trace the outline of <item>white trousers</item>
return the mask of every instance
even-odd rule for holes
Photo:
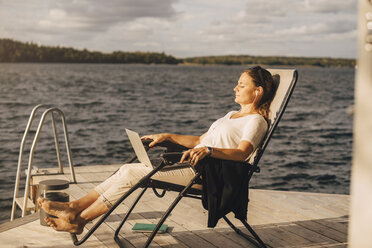
[[[101,196],[97,199],[101,201],[109,208],[125,193],[141,179],[154,169],[153,168],[147,167],[143,164],[139,163],[133,163],[131,164],[125,164],[113,175],[97,186],[95,187],[95,191]],[[165,171],[160,171],[151,177],[154,179],[172,183],[181,185],[186,186],[195,175],[194,169],[189,168],[183,168],[181,169]]]

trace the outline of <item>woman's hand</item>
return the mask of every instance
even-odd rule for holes
[[[180,161],[180,163],[182,163],[186,160],[191,164],[194,166],[201,160],[207,156],[211,155],[210,154],[210,152],[207,147],[198,147],[200,148],[196,148],[190,149],[185,152],[184,153]]]
[[[168,133],[159,133],[161,134],[146,135],[141,137],[141,140],[153,140],[149,145],[149,147],[152,147],[159,143],[160,143],[168,139],[169,135]]]

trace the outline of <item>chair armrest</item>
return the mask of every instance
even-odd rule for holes
[[[176,163],[178,164],[173,167],[179,166],[183,166],[181,165],[185,164],[184,167],[187,167],[187,165],[191,165],[188,162],[180,163],[179,162],[183,154],[182,152],[166,152],[168,153],[164,153],[160,154],[160,156],[163,160],[163,162],[167,165],[171,165]],[[257,173],[261,172],[260,171],[260,167],[256,165],[252,164],[251,164],[248,162],[237,162],[235,163],[240,163],[244,166],[249,166],[251,170],[252,170]],[[222,160],[221,158],[220,160]]]
[[[191,163],[185,162],[181,163],[179,162],[183,154],[184,153],[177,152],[174,152],[170,153],[164,153],[159,155],[163,158],[163,163],[165,164],[164,168],[161,169],[161,171],[165,171],[179,169],[190,167],[193,169],[195,168],[190,164]]]
[[[173,164],[179,162],[183,154],[184,153],[178,152],[170,152],[168,153],[164,153],[160,154],[160,157],[162,157],[165,164],[170,165],[168,164]]]
[[[166,140],[167,141],[164,141],[155,145],[155,146],[160,147],[165,147],[167,152],[180,152],[190,149],[186,147],[178,144],[176,144],[170,141]],[[151,139],[147,139],[149,140],[142,140],[143,145],[146,147],[154,140]]]

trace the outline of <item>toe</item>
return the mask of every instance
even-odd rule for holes
[[[49,218],[47,217],[44,219],[46,223],[50,226],[52,226],[54,224],[52,220]]]
[[[40,207],[41,206],[42,206],[43,201],[44,203],[44,198],[40,197],[37,199],[37,202]]]

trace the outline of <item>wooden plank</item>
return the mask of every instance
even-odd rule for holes
[[[348,231],[348,216],[342,216],[344,217],[336,218],[327,219],[313,220],[313,221],[323,225],[327,227],[338,231],[346,235],[347,235]]]
[[[214,231],[218,234],[216,235],[221,235],[229,239],[242,246],[243,247],[256,247],[244,238],[236,233],[233,229],[229,228],[214,228]],[[240,228],[243,232],[252,236],[248,231],[241,228]]]
[[[184,202],[191,199],[182,199],[178,204],[171,214],[168,219],[181,224],[182,229],[181,227],[180,231],[184,231],[182,230],[185,229],[190,231],[204,229],[206,226],[207,221],[207,217],[202,213],[206,212],[199,206],[195,206],[192,208]],[[162,198],[158,198],[150,191],[148,195],[146,195],[147,201],[142,204],[148,208],[159,211],[165,212],[173,201],[177,194],[173,192],[173,194],[166,193],[168,194]],[[194,199],[190,201],[195,201]]]
[[[189,247],[195,247],[212,248],[216,247],[213,243],[209,242],[206,240],[200,237],[197,233],[188,231],[183,231],[185,232],[172,232],[172,236],[174,237],[181,242],[185,244]]]
[[[300,247],[307,246],[311,245],[311,241],[308,240],[294,233],[290,232],[279,226],[272,225],[269,230],[271,231],[271,235],[272,235],[277,238],[275,239],[277,240],[281,240],[285,245],[286,246]],[[276,247],[275,245],[274,243],[274,247]],[[268,230],[267,228],[266,231]]]
[[[250,189],[250,201],[248,209],[248,221],[268,246],[277,247],[345,247],[347,243],[347,233],[349,196],[339,195],[296,192],[263,190]],[[171,227],[168,233],[156,236],[150,247],[251,247],[250,243],[234,232],[223,220],[219,221],[218,226],[213,229],[207,228],[207,211],[203,209],[200,200],[183,198],[165,222]],[[119,235],[126,247],[142,247],[150,234],[132,232],[131,228],[136,222],[149,223],[157,223],[163,213],[167,209],[178,193],[169,191],[164,198],[160,199],[155,196],[150,189],[145,194],[143,198],[123,227]],[[102,166],[80,166],[75,168],[78,184],[70,184],[70,200],[78,199],[87,193],[117,170],[121,164]],[[100,247],[118,247],[113,238],[114,232],[137,194],[131,194],[106,220],[87,241],[88,248],[92,243]],[[57,243],[55,235],[60,239],[60,243],[69,247],[73,247],[72,242],[67,234],[56,232],[50,228],[44,226],[51,234],[42,233],[48,236],[45,242],[55,242],[42,245],[40,240],[35,241],[35,246],[29,234],[37,235],[32,231],[33,227],[27,226],[33,220],[25,218],[23,224],[6,229],[0,224],[0,236],[3,227],[4,233],[14,230],[21,232],[28,228],[24,242],[13,241],[13,247],[25,245],[32,247],[45,246]],[[35,176],[35,182],[52,178],[60,178],[71,179],[67,169],[65,175]],[[243,225],[230,214],[229,219],[239,228],[243,230]],[[97,220],[87,225],[84,234],[88,231]],[[12,242],[8,238],[5,242]],[[12,243],[4,243],[10,246]]]
[[[144,210],[148,213],[149,207],[142,202],[140,202],[135,209],[131,216],[132,218],[128,219],[127,222],[131,224],[131,226],[135,224],[136,222],[147,223],[156,223],[152,217],[148,215],[146,216],[145,217],[141,211],[142,210],[146,209]],[[158,244],[160,246],[169,246],[169,245],[177,247],[187,247],[182,244],[182,243],[178,242],[178,240],[174,239],[169,233],[166,233],[162,234],[156,235],[153,241],[154,242]],[[131,201],[127,201],[125,204],[128,208],[131,203]],[[144,235],[149,236],[147,233]],[[131,232],[133,231],[129,230],[127,230]],[[146,196],[145,194],[144,199]]]
[[[18,218],[13,220],[13,221],[0,224],[0,233],[6,231],[23,225],[34,221],[38,219],[39,219],[39,213],[33,213],[22,218]]]
[[[272,194],[270,191],[265,194],[254,194],[254,191],[251,190],[251,194],[249,206],[248,210],[248,214],[250,214],[250,209],[253,204],[256,210],[255,213],[262,213],[268,217],[268,218],[261,217],[261,221],[266,219],[268,221],[261,223],[255,223],[252,219],[248,219],[252,225],[261,224],[277,223],[293,221],[302,220],[307,220],[311,218],[304,213],[305,212],[298,213],[299,208],[296,208],[287,204],[287,197],[282,195]]]
[[[26,211],[34,211],[35,209],[35,205],[32,201],[32,200],[28,198],[27,203]],[[21,208],[19,209],[23,209],[24,197],[20,197],[16,198],[16,200],[17,205]]]
[[[154,242],[160,245],[161,246],[167,246],[171,245],[177,247],[186,247],[185,245],[181,244],[179,244],[179,242],[169,235],[165,234],[161,235],[158,235],[155,237],[153,242]],[[133,226],[136,223],[132,223]],[[90,177],[88,176],[86,175],[86,177]],[[145,224],[147,222],[146,220]],[[147,236],[146,234],[145,236]],[[102,175],[101,176],[102,178]]]
[[[176,239],[181,242],[186,239],[190,238],[190,236],[195,236],[193,237],[194,243],[197,239],[199,244],[203,243],[207,246],[210,246],[209,242],[194,234],[190,230],[186,228],[185,223],[190,222],[190,218],[189,217],[188,212],[183,209],[183,213],[179,213],[176,208],[167,219],[165,223],[169,225],[172,229],[170,233],[174,238],[174,234],[178,234]],[[163,214],[168,208],[171,203],[171,201],[164,199],[155,199],[151,200],[152,197],[156,197],[151,191],[146,195],[151,201],[143,202],[141,207],[144,209],[139,208],[138,211],[153,210],[152,212],[145,212],[140,214],[149,219],[153,223],[157,223],[160,219]],[[188,233],[187,238],[182,237],[181,233]]]
[[[333,211],[337,215],[342,215],[348,212],[349,206],[350,196],[348,195],[331,194],[319,193],[303,192],[285,191],[275,191],[271,190],[267,191],[263,190],[255,189],[252,194],[258,194],[260,195],[265,194],[269,194],[270,197],[281,198],[295,199],[297,201],[293,204],[301,203],[302,207],[308,209],[315,206],[322,207]],[[338,213],[339,210],[342,213]]]
[[[335,217],[344,215],[348,213],[348,208],[340,206],[340,198],[336,196],[337,197],[332,197],[328,195],[324,195],[320,194],[318,197],[313,195],[309,196],[298,194],[293,197],[289,197],[289,204],[293,204],[293,206],[297,206],[301,208],[305,208],[309,209],[311,207],[314,213],[318,214],[317,218]],[[346,199],[341,199],[344,201]],[[293,195],[288,195],[291,196]]]
[[[313,231],[329,238],[337,241],[341,243],[346,243],[347,241],[347,235],[344,233],[340,232],[340,231],[329,228],[328,227],[318,223],[319,222],[311,221],[305,221],[301,222],[297,222],[298,225]]]
[[[205,229],[207,226],[207,222],[208,212],[203,208],[200,200],[197,200],[188,198],[184,198],[179,204],[179,209],[180,209],[179,213],[174,213],[178,216],[183,220],[176,220],[178,221],[187,220],[186,224],[192,219],[192,223],[196,223],[198,224],[196,229]],[[235,246],[236,244],[241,245],[244,247],[251,246],[249,242],[238,235],[230,228],[228,224],[221,219],[218,224],[214,229],[209,228],[210,233],[209,236],[214,235],[220,239],[224,238],[226,240],[223,242],[228,243],[233,242],[230,246]],[[185,213],[184,209],[191,209],[194,211],[189,211]],[[242,226],[242,223],[240,222],[236,225],[237,227]],[[231,213],[230,217],[233,215]]]
[[[171,217],[170,215],[167,219],[168,224],[174,224],[174,232],[183,232],[188,231],[188,227],[192,230],[206,229],[206,211],[203,210],[201,206],[200,201],[192,199],[186,198],[181,201],[173,211]],[[197,235],[198,239],[204,240],[204,242],[211,243],[210,240],[214,240],[213,245],[218,247],[220,245],[216,245],[216,241],[220,242],[220,244],[225,244],[225,247],[241,247],[241,244],[235,240],[230,239],[230,238],[222,233],[212,229],[207,229],[207,232],[191,232]],[[169,206],[175,196],[170,199],[168,199],[165,197],[161,199],[153,199],[149,202],[145,202],[144,205],[147,205],[147,208],[160,209],[166,210]],[[191,202],[199,202],[199,206],[195,208],[191,208],[187,206],[182,206],[187,202]],[[188,225],[188,223],[197,223],[196,227]],[[247,245],[247,241],[244,242],[243,247]],[[150,197],[157,197],[153,193]],[[189,211],[185,211],[186,208]],[[157,220],[153,222],[157,222]]]
[[[56,247],[57,244],[59,248],[60,247],[75,247],[73,244],[69,233],[56,232],[52,228],[40,225],[38,220],[34,221],[15,228],[0,233],[1,247],[52,247]],[[94,237],[93,237],[84,244],[84,247],[90,248],[91,247],[106,247]]]
[[[252,193],[251,202],[260,202],[257,207],[266,212],[270,213],[270,216],[278,222],[299,221],[315,219],[319,219],[333,217],[339,217],[341,212],[336,212],[332,210],[332,205],[328,208],[323,207],[318,204],[319,206],[312,204],[310,200],[305,202],[300,198],[302,198],[300,193],[295,194],[293,193],[287,194],[285,193],[269,191],[264,194],[256,194],[260,192],[253,193],[254,191]],[[315,198],[313,194],[308,194],[309,197]],[[314,199],[314,201],[319,201],[319,199]],[[345,212],[341,213],[345,215]]]
[[[331,246],[337,244],[341,244],[336,240],[331,239],[324,235],[298,225],[294,223],[289,223],[286,225],[275,225],[277,226],[283,230],[289,232],[293,233],[306,239],[310,241],[313,245],[326,246]]]
[[[118,246],[113,238],[114,230],[110,226],[105,223],[102,223],[98,229],[94,232],[93,236],[94,236],[104,244],[105,246],[110,247],[118,247]],[[92,184],[85,181],[84,181],[84,177],[80,174],[75,176],[84,182],[83,184],[76,185],[76,188],[79,188],[81,193],[82,192],[84,196],[86,192],[87,194],[90,190],[85,187],[88,183],[88,188],[91,188]],[[85,228],[85,229],[90,230],[93,226],[99,219],[98,217],[97,219],[92,222],[87,224]],[[81,198],[80,193],[78,193],[79,197],[76,198]],[[78,237],[83,237],[83,234]],[[74,193],[77,193],[75,190]],[[84,187],[80,186],[84,185]]]
[[[291,245],[288,245],[288,242],[280,238],[277,234],[273,229],[272,225],[262,225],[258,227],[257,227],[254,229],[255,231],[260,237],[267,246],[272,247],[291,247]]]
[[[250,225],[262,225],[270,223],[277,223],[281,221],[275,218],[275,215],[266,208],[264,210],[262,207],[262,203],[258,201],[252,201],[248,204],[248,208],[247,221]]]
[[[164,204],[166,205],[162,205],[163,208],[168,207],[169,203]],[[144,199],[147,199],[149,195],[145,195],[147,196],[144,196]],[[147,205],[140,204],[139,207],[144,206],[145,206]],[[148,215],[143,217],[147,218],[150,218]],[[125,204],[129,204],[130,201],[125,201],[127,202],[129,202]],[[158,221],[154,221],[151,223],[155,223]],[[172,238],[172,243],[174,243],[173,239]],[[151,193],[150,191],[150,195],[154,195]],[[154,201],[158,203],[160,202],[158,201]],[[136,210],[138,211],[138,205]],[[129,198],[128,200],[130,200]]]
[[[101,226],[105,226],[107,225],[112,230],[105,230],[110,232],[111,234],[112,232],[111,238],[114,243],[113,235],[116,228],[119,224],[122,219],[123,218],[118,217],[118,215],[114,213],[119,212],[123,213],[127,211],[127,207],[124,212],[122,206],[122,203],[114,212],[113,214],[111,214]],[[147,240],[147,236],[145,234],[141,233],[136,233],[129,238],[126,236],[120,235],[121,239],[121,241],[127,245],[132,246],[141,246],[138,244],[138,240],[143,241]],[[90,182],[92,179],[97,180],[97,176],[96,173],[84,173],[81,178],[86,180],[84,181],[86,182]],[[88,192],[95,187],[95,185],[90,183],[89,183],[89,187],[85,187],[86,192]],[[127,226],[124,226],[123,229],[124,230],[132,232],[131,230],[131,226],[127,228]],[[100,239],[101,239],[100,232],[97,232],[101,227],[96,230],[97,233],[95,235]],[[101,174],[103,174],[104,173],[100,173],[100,178],[106,178],[106,176]],[[157,247],[156,245],[152,245],[152,247]],[[102,180],[98,179],[99,183]],[[106,174],[111,174],[111,172],[110,172]],[[88,183],[85,183],[85,185],[88,185]],[[98,221],[99,217],[98,219],[95,221]],[[98,181],[97,183],[94,184],[98,184]],[[134,225],[134,223],[131,224]],[[135,239],[135,241],[132,240]],[[86,189],[88,188],[89,190]]]
[[[122,240],[126,240],[136,247],[140,247],[144,245],[148,238],[148,234],[143,233],[139,232],[133,232],[131,229],[132,227],[135,223],[137,218],[143,218],[134,212],[129,219],[126,222],[122,228],[119,234],[119,236]],[[122,220],[124,216],[124,214],[127,210],[126,206],[123,205],[125,204],[120,204],[116,210],[114,212],[106,221],[106,223],[116,229],[119,224]],[[150,247],[160,247],[160,245],[155,242],[152,242]],[[142,221],[141,222],[148,223],[150,222]]]

